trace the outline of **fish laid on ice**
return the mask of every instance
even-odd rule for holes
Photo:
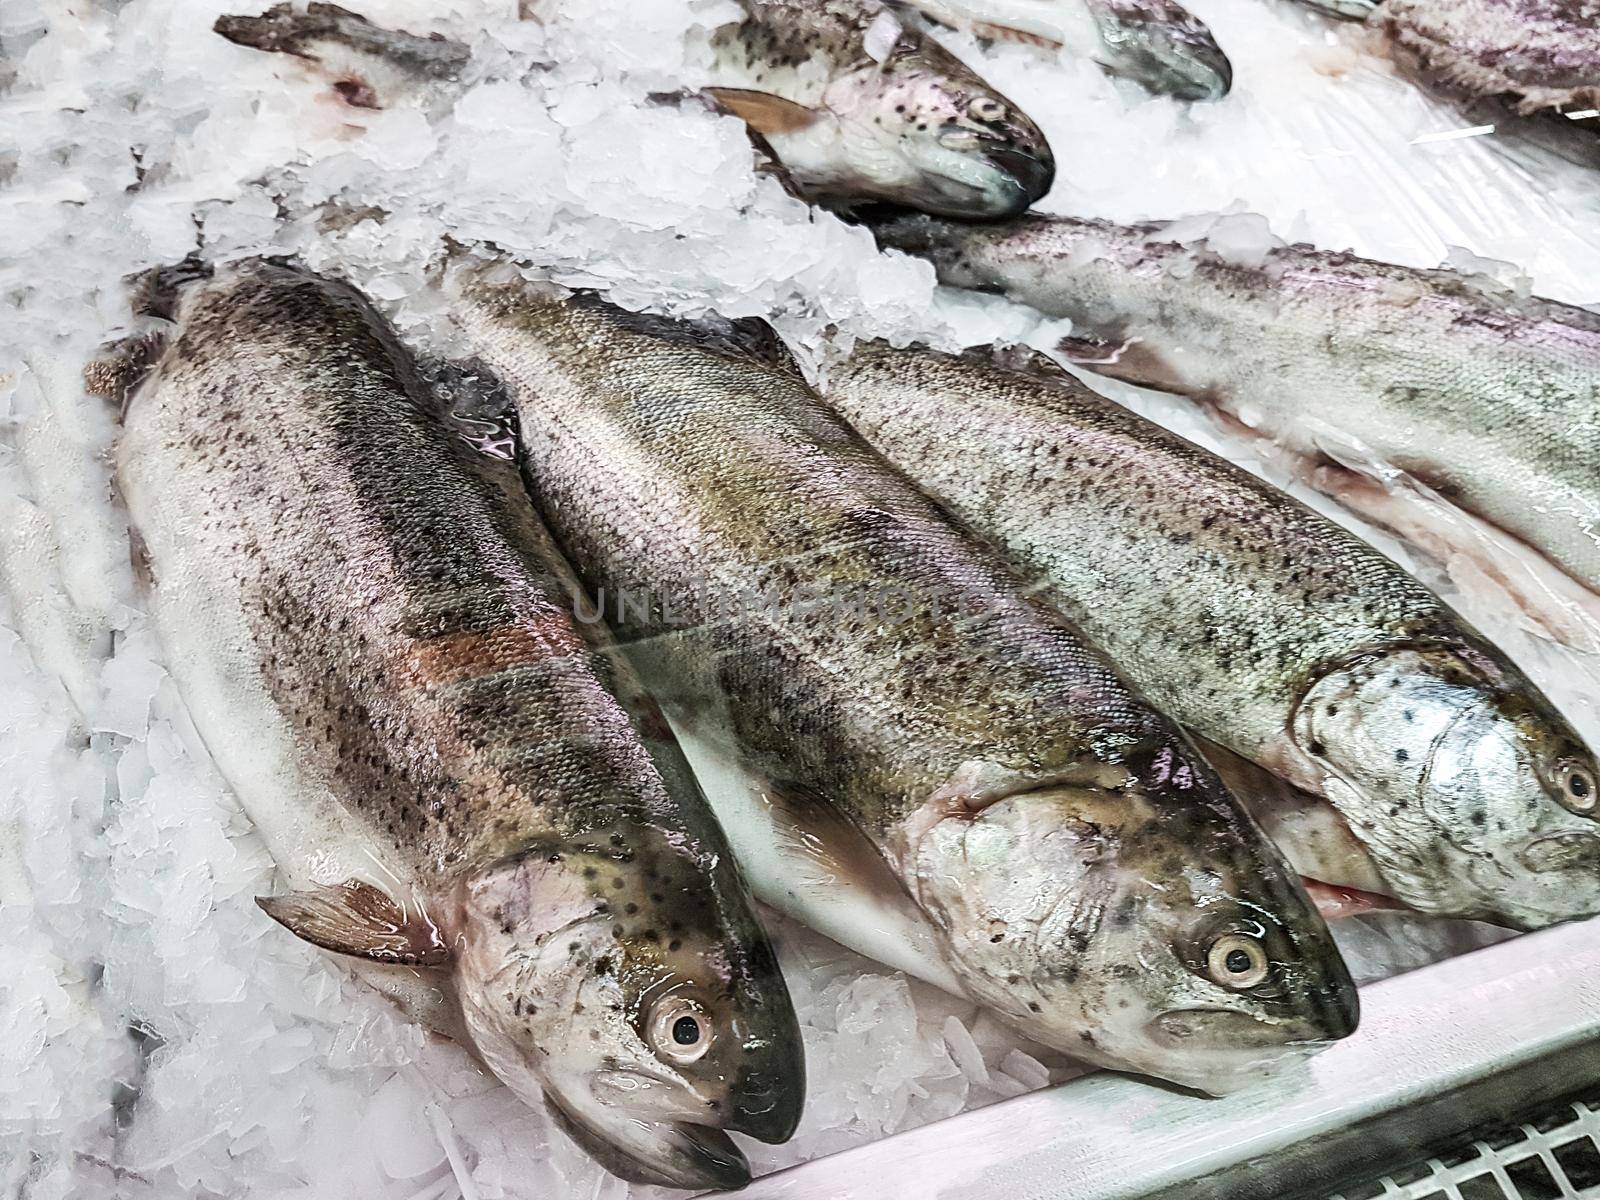
[[[461,79],[471,58],[468,47],[435,34],[426,36],[385,29],[336,4],[313,2],[301,12],[282,2],[258,16],[228,15],[217,18],[213,31],[238,45],[289,55],[329,82],[338,96],[355,107],[382,109],[402,103],[423,104],[450,93]]]
[[[1053,155],[1041,131],[1023,112],[933,39],[901,22],[894,9],[872,0],[740,0],[743,18],[714,32],[711,43],[710,93],[763,137],[796,184],[810,194],[844,203],[879,200],[952,217],[991,219],[1020,214],[1050,191],[1055,169]]]
[[[922,930],[899,941],[899,964],[963,992],[1030,1037],[1092,1062],[1222,1092],[1353,1031],[1357,997],[1325,926],[1286,865],[1177,729],[1131,692],[1055,610],[1033,597],[1003,561],[886,464],[816,398],[769,329],[757,322],[676,322],[479,277],[465,282],[456,320],[517,405],[532,492],[574,565],[599,596],[671,717],[694,735],[690,760],[754,778],[765,803],[742,806],[706,789],[743,861],[773,862],[772,827],[788,826],[793,850],[783,868],[748,872],[757,894],[869,954],[896,921]],[[917,944],[936,961],[908,963]]]
[[[1055,160],[1041,132],[1022,112],[931,38],[903,26],[893,12],[872,0],[745,0],[744,19],[716,31],[709,52],[712,65],[702,82],[721,107],[743,120],[778,160],[788,181],[807,197],[844,204],[883,200],[952,217],[997,218],[1021,213],[1050,189]],[[468,50],[457,43],[385,29],[334,5],[313,4],[305,15],[281,4],[258,17],[222,17],[215,30],[235,43],[294,56],[351,105],[380,108],[401,104],[426,105],[447,97],[467,64]]]
[[[1303,875],[1345,888],[1387,894],[1420,911],[1532,928],[1600,911],[1600,768],[1569,725],[1515,666],[1409,575],[1347,531],[1249,473],[1085,388],[1059,368],[1011,369],[982,351],[956,356],[869,344],[829,369],[826,396],[872,445],[981,534],[998,544],[1153,703],[1193,732],[1324,801],[1317,804],[1235,787]]]
[[[476,452],[457,437],[383,323],[354,290],[291,268],[253,262],[181,288],[174,339],[129,402],[116,468],[146,572],[151,612],[192,718],[294,890],[261,904],[300,937],[341,954],[412,1010],[455,1032],[523,1100],[544,1098],[559,1123],[606,1166],[625,1178],[689,1187],[735,1187],[750,1178],[746,1161],[724,1129],[782,1142],[799,1117],[804,1076],[797,1024],[772,950],[684,758],[597,624],[579,630],[572,608],[578,587],[528,505],[516,470]]]
[[[1128,226],[1062,217],[1030,216],[1001,226],[979,228],[916,217],[889,220],[876,228],[881,244],[930,258],[945,284],[997,291],[1074,323],[1074,338],[1062,347],[1079,366],[1120,379],[1205,400],[1235,423],[1271,438],[1294,455],[1311,483],[1448,564],[1459,585],[1502,592],[1544,632],[1585,651],[1600,649],[1600,315],[1449,270],[1414,269],[1262,239],[1220,248],[1217,233],[1185,242],[1158,226]]]
[[[1133,79],[1152,92],[1193,101],[1217,100],[1227,95],[1232,83],[1231,64],[1206,25],[1174,0],[896,0],[938,22],[989,39],[1028,42],[1070,51],[1094,59],[1112,73]]]
[[[1383,34],[1396,57],[1412,72],[1446,92],[1471,99],[1505,98],[1523,115],[1544,112],[1590,112],[1600,105],[1600,4],[1593,0],[1382,0],[1302,0],[1311,6],[1342,18],[1363,19]]]

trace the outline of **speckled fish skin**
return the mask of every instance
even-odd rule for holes
[[[387,889],[401,906],[419,905],[439,938],[473,1050],[530,1104],[542,1093],[560,1122],[609,1168],[628,1178],[687,1187],[731,1187],[749,1180],[748,1165],[723,1128],[784,1141],[798,1120],[804,1078],[797,1025],[774,955],[684,759],[600,627],[574,621],[576,582],[529,508],[516,469],[478,454],[457,437],[382,321],[353,289],[289,267],[248,262],[183,291],[175,338],[127,408],[117,475],[148,565],[152,614],[196,724],[297,894],[325,895],[348,878]],[[675,1022],[687,1014],[698,1023],[697,1052],[684,1050]]]
[[[1153,92],[1193,101],[1221,100],[1231,89],[1231,64],[1206,25],[1174,0],[901,0],[936,21],[989,38],[1043,43],[1092,57],[1112,73],[1131,78]]]
[[[1600,911],[1600,829],[1595,820],[1597,764],[1571,728],[1521,672],[1429,591],[1361,540],[1251,474],[1086,389],[1061,371],[1007,369],[980,351],[961,357],[871,344],[830,369],[826,397],[872,445],[1014,559],[1151,700],[1186,727],[1312,793],[1329,799],[1370,859],[1339,860],[1335,847],[1315,843],[1327,823],[1294,825],[1300,814],[1258,813],[1299,869],[1326,882],[1391,893],[1418,910],[1531,928]]]
[[[970,995],[1027,1034],[1087,1060],[1221,1092],[1351,1032],[1356,997],[1324,924],[1282,861],[1177,730],[1135,697],[1057,613],[1029,596],[1001,560],[878,458],[815,397],[764,325],[710,321],[692,326],[478,279],[455,314],[474,350],[500,375],[517,405],[534,497],[582,577],[598,593],[669,712],[692,712],[704,735],[719,738],[782,797],[800,796],[849,815],[935,929],[944,956]],[[938,610],[944,601],[975,607],[976,620]]]
[[[1419,73],[1446,90],[1474,98],[1501,97],[1510,98],[1524,115],[1544,110],[1589,109],[1600,105],[1600,3],[1595,0],[1385,0],[1368,20],[1385,33],[1398,55]]]
[[[1466,100],[1508,100],[1523,116],[1546,111],[1588,110],[1600,103],[1600,5],[1593,0],[1376,0],[1302,0],[1306,4],[1339,18],[1362,20],[1382,33],[1399,62],[1425,81]]]
[[[1600,314],[1514,292],[1447,270],[1417,270],[1294,245],[1272,249],[1259,266],[1231,262],[1205,249],[1163,239],[1160,229],[1032,215],[1001,227],[977,228],[919,218],[888,221],[876,228],[881,243],[930,258],[945,284],[998,291],[1052,315],[1071,317],[1075,332],[1105,341],[1104,352],[1079,356],[1078,365],[1120,378],[1204,399],[1307,459],[1344,462],[1351,453],[1403,471],[1466,511],[1530,545],[1581,585],[1576,603],[1591,605],[1600,583]]]
[[[814,196],[849,203],[882,200],[933,213],[971,219],[995,219],[1019,214],[1048,192],[1054,178],[1054,159],[1043,133],[1018,107],[928,36],[901,24],[893,11],[872,0],[743,0],[744,19],[713,34],[711,83],[713,87],[774,96],[794,107],[796,120],[758,128],[794,181]]]
[[[437,35],[422,36],[383,28],[335,4],[311,3],[301,12],[282,2],[257,16],[227,15],[219,17],[212,27],[217,34],[241,46],[293,56],[328,78],[341,98],[356,107],[387,108],[401,102],[421,103],[451,90],[460,80],[471,58],[468,47]]]

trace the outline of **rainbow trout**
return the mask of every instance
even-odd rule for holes
[[[1337,525],[1232,464],[1090,391],[1061,371],[1008,369],[980,351],[960,357],[870,344],[829,370],[827,397],[872,445],[1013,559],[1157,706],[1195,733],[1324,801],[1308,806],[1275,796],[1254,810],[1302,875],[1342,887],[1387,894],[1420,911],[1530,928],[1600,912],[1600,770],[1574,731],[1512,663],[1403,570]]]
[[[543,1100],[577,1141],[623,1178],[687,1187],[736,1187],[749,1179],[748,1165],[724,1129],[782,1142],[798,1121],[804,1077],[796,1021],[770,945],[683,757],[597,625],[579,628],[572,613],[577,584],[529,508],[515,469],[477,453],[456,436],[392,335],[353,289],[291,268],[256,261],[178,289],[175,335],[128,405],[116,464],[170,670],[211,753],[266,840],[291,891],[260,903],[300,938],[345,955],[410,1010],[459,1037],[524,1101]]]
[[[1032,43],[1092,58],[1112,74],[1130,78],[1152,92],[1191,101],[1219,100],[1231,89],[1232,71],[1230,62],[1205,23],[1173,0],[898,0],[935,21],[990,39]]]
[[[1031,596],[999,559],[878,457],[812,394],[770,330],[758,322],[684,324],[477,276],[467,280],[455,315],[469,343],[505,384],[517,408],[533,497],[673,718],[693,735],[692,761],[755,779],[756,804],[727,803],[707,786],[738,854],[772,868],[750,873],[759,895],[866,953],[878,951],[881,929],[906,917],[896,963],[969,996],[1027,1035],[1087,1061],[1221,1093],[1353,1031],[1357,997],[1324,923],[1279,856],[1178,731],[1133,694],[1055,611]],[[774,854],[773,839],[787,833],[793,854]]]
[[[1159,226],[1127,226],[1061,217],[1030,216],[1002,227],[978,228],[921,218],[891,219],[875,229],[882,244],[930,258],[944,284],[994,290],[1074,323],[1073,336],[1062,348],[1077,365],[1113,377],[1202,399],[1234,425],[1271,438],[1293,456],[1308,482],[1449,565],[1460,586],[1499,591],[1543,632],[1581,649],[1600,652],[1600,368],[1600,316],[1583,309],[1519,294],[1492,281],[1447,270],[1417,270],[1297,245],[1220,252],[1203,240],[1180,240]]]
[[[811,196],[851,204],[877,199],[951,217],[993,219],[1020,214],[1049,191],[1055,174],[1054,158],[1042,132],[1018,107],[925,33],[902,23],[894,8],[872,0],[741,0],[744,18],[715,32],[711,45],[710,94],[764,138],[793,181]]]

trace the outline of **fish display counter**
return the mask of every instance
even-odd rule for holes
[[[0,296],[0,950],[0,1182],[6,1196],[645,1200],[743,1190],[752,1197],[1076,1200],[1571,1200],[1600,1193],[1600,368],[1599,15],[1588,0],[669,0],[63,1],[0,8]]]

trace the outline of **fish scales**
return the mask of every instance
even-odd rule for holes
[[[498,480],[443,431],[360,306],[334,291],[309,282],[300,287],[245,289],[232,302],[196,306],[161,371],[161,399],[171,415],[158,447],[144,444],[144,422],[134,422],[124,452],[130,463],[182,454],[202,471],[190,517],[205,544],[226,547],[269,686],[290,720],[300,725],[308,763],[344,803],[391,837],[394,851],[435,877],[511,852],[530,841],[591,830],[640,815],[667,816],[672,803],[628,712],[613,697],[615,670],[577,631],[569,615],[576,588],[544,531]],[[242,323],[261,331],[245,354],[226,335]],[[317,341],[303,342],[312,314],[327,320]],[[307,314],[307,290],[327,295]],[[263,396],[262,378],[278,382]]]
[[[1436,554],[1465,553],[1494,560],[1487,567],[1534,619],[1563,640],[1588,649],[1600,640],[1600,472],[1600,316],[1449,271],[1413,269],[1300,246],[1279,246],[1244,260],[1166,238],[1159,227],[1034,216],[992,230],[914,219],[882,225],[883,243],[932,258],[944,283],[995,290],[1075,323],[1073,358],[1086,369],[1203,399],[1315,465],[1313,483]],[[1379,487],[1396,469],[1454,506],[1405,504]],[[1526,545],[1542,553],[1558,570],[1536,563]],[[1465,513],[1490,527],[1486,541]]]
[[[827,397],[871,444],[1010,557],[1152,701],[1190,730],[1334,805],[1355,836],[1340,852],[1337,824],[1280,796],[1255,797],[1258,815],[1304,873],[1343,886],[1390,893],[1425,911],[1533,927],[1600,909],[1600,831],[1595,830],[1595,762],[1574,731],[1512,663],[1421,584],[1365,543],[1248,472],[1099,396],[1044,359],[1027,371],[997,365],[985,351],[956,356],[867,344],[828,371]]]
[[[667,710],[756,774],[774,805],[792,807],[813,842],[819,810],[842,814],[916,903],[964,990],[1028,1033],[1083,1057],[1220,1090],[1287,1052],[1284,1038],[1313,1047],[1349,1031],[1354,997],[1320,920],[1276,855],[1177,730],[1149,709],[1057,613],[1030,594],[1003,561],[874,454],[818,401],[766,331],[710,319],[696,326],[622,312],[589,297],[567,301],[480,279],[468,282],[455,315],[476,353],[502,377],[518,408],[532,494],[585,583],[599,596]],[[764,899],[792,902],[792,879],[754,877]],[[1266,918],[1247,935],[1223,918],[1243,906]],[[827,869],[830,890],[853,886],[842,853]],[[1022,875],[1006,864],[1031,853],[1041,860]],[[1263,976],[1270,958],[1275,990],[1265,999]],[[1138,956],[1151,965],[1145,980],[1128,966]],[[1214,917],[1230,931],[1195,932]],[[742,836],[718,806],[738,850]]]
[[[812,196],[851,205],[879,199],[950,216],[991,219],[1019,213],[1047,193],[1054,179],[1054,159],[1043,133],[1026,114],[931,37],[901,22],[895,9],[872,0],[741,0],[742,17],[716,30],[710,39],[707,83],[712,96],[761,135],[794,182]]]
[[[457,1033],[525,1100],[542,1094],[561,1123],[607,1166],[628,1178],[686,1186],[731,1186],[748,1179],[748,1167],[721,1127],[782,1141],[799,1115],[799,1037],[774,955],[679,748],[599,624],[575,621],[580,587],[529,506],[514,466],[482,456],[455,433],[392,335],[354,290],[289,267],[251,262],[183,293],[175,339],[129,404],[117,473],[143,549],[155,622],[199,730],[296,891],[263,903],[269,913],[315,944],[380,962],[450,968]]]

